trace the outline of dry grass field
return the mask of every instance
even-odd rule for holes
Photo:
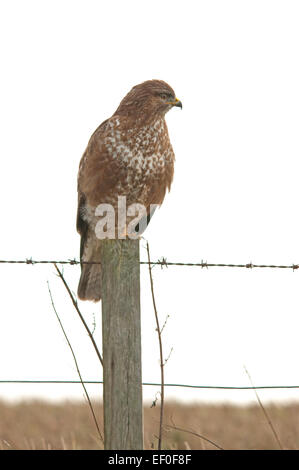
[[[214,445],[191,433],[200,434],[224,449],[278,449],[279,445],[261,409],[258,405],[244,407],[229,405],[207,405],[203,404],[185,405],[173,402],[165,405],[165,423],[186,430],[165,429],[163,443],[163,449],[216,449]],[[67,402],[56,404],[39,401],[31,401],[11,404],[0,402],[0,449],[4,450],[39,449],[99,449],[103,447],[96,430],[88,405],[83,402]],[[286,405],[269,405],[266,409],[271,422],[277,433],[284,449],[299,449],[299,404],[290,404]],[[144,415],[145,431],[144,436],[146,449],[156,449],[159,419],[159,406],[152,408],[148,405],[144,407]],[[94,404],[95,411],[99,417],[100,428],[103,429],[101,404]]]

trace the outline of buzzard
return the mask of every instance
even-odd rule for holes
[[[85,264],[81,262],[93,262],[100,263],[100,245],[102,237],[98,236],[97,227],[101,207],[110,207],[115,218],[112,228],[120,229],[120,210],[119,201],[125,200],[126,207],[134,205],[145,207],[145,212],[135,227],[135,232],[139,234],[139,226],[144,220],[148,223],[156,207],[162,204],[167,189],[170,190],[173,177],[175,156],[170,141],[164,115],[173,107],[182,107],[182,103],[175,96],[173,89],[163,80],[149,80],[133,87],[123,99],[114,114],[100,125],[92,135],[80,162],[78,176],[78,196],[77,229],[81,237],[80,251],[81,273],[78,289],[78,297],[83,300],[101,300],[101,264]],[[132,214],[125,219],[124,230],[118,233],[118,238],[126,238],[128,234],[128,227],[132,219]]]

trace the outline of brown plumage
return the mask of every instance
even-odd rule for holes
[[[173,177],[175,156],[169,138],[165,117],[166,112],[174,106],[182,107],[181,103],[175,96],[173,89],[166,83],[160,80],[149,80],[134,87],[123,99],[114,114],[100,125],[92,135],[80,162],[78,177],[78,200],[77,229],[81,236],[80,257],[81,261],[91,261],[100,262],[100,245],[101,241],[96,234],[96,226],[99,218],[95,213],[97,207],[101,204],[109,204],[113,207],[116,216],[115,225],[117,238],[118,208],[119,196],[126,196],[126,208],[133,204],[142,204],[145,208],[149,221],[151,205],[161,205],[165,196],[166,190],[170,189]],[[101,272],[99,264],[82,264],[78,293],[79,299],[99,301],[101,297]],[[135,217],[127,217],[126,224],[127,230],[129,222]]]

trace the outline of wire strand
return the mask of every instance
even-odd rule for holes
[[[249,386],[232,386],[210,385],[197,385],[187,384],[169,383],[165,383],[164,386],[167,387],[180,387],[185,388],[225,390],[248,390],[275,389],[298,389],[299,385],[273,385]],[[103,384],[103,381],[95,380],[82,380],[82,382],[78,380],[0,380],[0,384],[83,384]],[[147,386],[161,386],[161,384],[153,382],[143,382],[142,385]]]
[[[169,262],[165,257],[156,261],[140,261],[140,265],[159,265],[161,268],[171,266],[183,266],[207,268],[212,267],[244,268],[247,269],[260,268],[283,269],[290,269],[294,271],[299,269],[299,264],[287,264],[283,265],[269,264],[255,264],[251,262],[243,264],[223,263],[210,263],[202,261],[197,263],[185,262]],[[80,261],[75,259],[63,260],[34,260],[31,258],[21,260],[6,260],[4,259],[0,260],[0,264],[23,264],[27,265],[44,264],[78,265],[83,264],[101,264],[100,262],[86,261]]]

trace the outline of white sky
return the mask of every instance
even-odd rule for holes
[[[1,259],[66,259],[79,257],[79,238],[75,228],[77,196],[76,183],[78,164],[90,136],[96,127],[114,112],[123,96],[136,84],[151,78],[162,78],[172,86],[183,103],[183,111],[174,108],[166,117],[176,157],[175,177],[171,193],[153,219],[145,235],[149,241],[153,260],[165,256],[168,261],[225,263],[290,264],[299,262],[298,176],[299,74],[299,4],[295,1],[255,0],[159,1],[27,0],[2,1],[0,5],[1,83],[0,91]],[[207,269],[170,267],[162,270],[158,267],[153,270],[158,309],[161,323],[170,315],[163,335],[165,356],[174,348],[165,370],[165,382],[207,385],[251,385],[243,367],[247,366],[255,385],[299,385],[299,272],[288,270]],[[53,267],[0,265],[1,286],[0,379],[77,379],[74,363],[51,306],[47,286],[49,280],[57,309],[76,353],[84,379],[102,379],[102,372],[86,334]],[[160,381],[158,345],[147,268],[142,267],[142,321],[143,381]],[[4,385],[0,386],[0,398],[42,397],[49,399],[82,397],[81,385]],[[238,403],[254,399],[254,392],[166,389],[166,397],[187,400],[229,400]],[[90,327],[96,319],[96,337],[101,347],[100,304],[79,303]],[[260,392],[261,400],[299,398],[299,390]],[[80,267],[64,267],[65,278],[76,292]],[[153,400],[159,387],[144,387],[144,398]],[[91,385],[88,390],[96,396],[99,389]],[[144,246],[141,250],[142,260],[147,259]]]

